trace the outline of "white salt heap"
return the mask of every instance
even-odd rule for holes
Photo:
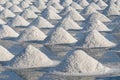
[[[91,6],[97,10],[102,10],[97,4],[92,2],[92,3],[89,4],[89,6]]]
[[[80,5],[75,2],[73,2],[69,5],[72,7],[77,10],[82,10],[83,9]]]
[[[39,28],[53,28],[55,26],[53,25],[48,21],[42,17],[39,16],[39,17],[32,21],[30,25],[33,25]]]
[[[2,24],[6,24],[6,22],[1,19],[0,20],[0,26]]]
[[[96,4],[102,8],[106,8],[108,5],[102,0],[98,0]]]
[[[115,15],[120,15],[119,8],[115,3],[110,3],[110,5],[104,9],[103,13],[108,16]]]
[[[4,6],[3,8],[0,4],[0,11],[4,10]]]
[[[12,28],[7,25],[0,25],[0,39],[4,38],[13,37],[18,37],[20,35],[12,29]]]
[[[80,6],[85,7],[89,5],[88,1],[86,0],[79,0],[79,2],[78,2]]]
[[[16,5],[20,3],[18,0],[9,0],[11,3]]]
[[[77,41],[75,38],[70,35],[67,31],[60,27],[61,28],[58,28],[54,31],[53,32],[50,36],[47,36],[51,38],[50,39],[48,42],[50,44],[70,44],[78,42]]]
[[[12,21],[10,25],[14,27],[19,26],[25,26],[25,27],[29,25],[29,22],[27,21],[22,17],[18,15],[13,19],[12,20]]]
[[[20,54],[16,56],[16,57],[12,59],[10,63],[11,63],[10,66],[14,68],[28,68],[43,67],[48,67],[52,65],[53,65],[53,61],[50,59],[42,52],[38,49],[32,46],[33,45],[28,45],[26,49]]]
[[[17,12],[22,12],[22,9],[16,5],[14,5],[9,8],[12,12],[19,13]]]
[[[111,47],[116,46],[116,44],[110,41],[106,38],[99,32],[97,30],[93,30],[88,33],[87,34],[84,41],[83,40],[82,47],[85,48],[93,48],[106,47]]]
[[[17,5],[21,7],[20,8],[24,10],[24,9],[29,7],[30,6],[27,2],[23,1],[19,3],[21,4]]]
[[[52,4],[51,5],[58,10],[62,10],[64,7],[57,2],[56,2]]]
[[[32,5],[27,8],[36,13],[40,13],[41,11],[37,9],[34,5]]]
[[[46,6],[43,0],[38,0],[35,2],[35,6],[40,10],[42,10],[46,8]]]
[[[10,60],[15,56],[11,53],[6,49],[2,46],[0,44],[0,61],[8,61]]]
[[[46,37],[46,35],[40,30],[36,27],[34,26],[29,26],[27,29],[22,32],[18,38],[19,41],[40,41],[45,39]]]
[[[66,6],[68,6],[74,1],[70,0],[61,0],[60,4],[65,7]]]
[[[15,14],[13,12],[6,8],[5,10],[4,8],[4,10],[0,12],[0,17],[2,18],[15,17]]]
[[[62,27],[66,30],[81,30],[83,28],[81,27],[75,22],[74,22],[70,16],[66,15],[57,25],[59,25],[56,27]]]
[[[107,26],[103,24],[100,20],[95,19],[92,21],[88,23],[91,24],[85,27],[87,28],[84,28],[88,31],[91,31],[95,29],[95,30],[100,31],[111,31]]]
[[[81,21],[85,20],[85,18],[79,14],[76,10],[73,10],[69,11],[66,15],[66,16],[70,16],[73,20],[77,21]]]
[[[89,15],[95,12],[97,12],[97,10],[91,6],[86,6],[88,7],[84,8],[83,13],[85,15]]]
[[[102,22],[111,22],[111,20],[109,18],[102,14],[98,12],[95,12],[89,16],[89,21],[91,21],[95,19],[97,19],[101,21]],[[86,20],[87,20],[87,19],[86,18]]]
[[[0,0],[0,3],[1,5],[6,3],[8,1],[6,0]]]
[[[61,17],[55,12],[53,12],[55,11],[48,8],[47,8],[42,12],[42,16],[47,19],[61,19]]]
[[[81,50],[76,50],[74,51],[69,52],[66,58],[56,67],[56,71],[61,72],[70,73],[74,73],[72,74],[77,73],[79,74],[80,73],[104,73],[109,71],[111,69],[103,65],[99,62],[93,58],[83,51]]]
[[[5,8],[10,8],[13,4],[11,2],[7,1],[3,6]]]
[[[53,7],[54,6],[48,6],[46,9],[50,10],[56,12],[54,13],[58,13],[60,12]],[[46,11],[47,11],[48,10],[46,10]]]
[[[33,19],[38,17],[34,12],[29,9],[25,9],[21,14],[21,16],[25,18],[26,19]]]

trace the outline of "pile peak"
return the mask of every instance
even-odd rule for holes
[[[67,6],[68,6],[74,1],[70,0],[61,0],[60,4],[64,6],[64,7]]]
[[[103,10],[95,3],[93,2],[88,5],[91,6],[97,10]]]
[[[61,18],[55,11],[48,8],[47,8],[42,12],[42,16],[47,19],[61,19]]]
[[[47,36],[51,38],[50,39],[48,43],[51,44],[70,44],[78,42],[77,41],[75,38],[70,35],[67,31],[60,27],[56,29],[55,28],[55,32],[54,30],[53,33],[49,36]]]
[[[33,25],[39,28],[53,28],[55,26],[53,25],[48,21],[42,17],[39,16],[39,17],[32,21],[30,25]]]
[[[0,38],[4,38],[17,37],[20,35],[12,29],[12,28],[7,25],[0,25]]]
[[[89,24],[85,29],[88,31],[96,30],[99,31],[112,31],[110,29],[99,20],[97,19],[92,20],[94,21],[89,22]]]
[[[81,5],[79,6],[85,7],[89,5],[89,4],[87,0],[79,0],[79,2],[77,2]]]
[[[29,9],[25,9],[21,14],[21,16],[25,18],[26,19],[33,19],[38,17],[34,12]]]
[[[24,9],[29,7],[29,4],[27,2],[23,1],[21,1],[19,5],[21,9]]]
[[[99,32],[97,30],[93,30],[89,32],[88,32],[86,36],[85,37],[84,42],[83,40],[82,47],[85,48],[96,48],[103,47],[101,48],[107,47],[111,47],[116,46],[116,44],[110,41],[106,38]]]
[[[57,2],[55,2],[52,4],[51,5],[58,10],[62,10],[64,7]]]
[[[35,6],[40,10],[42,10],[46,8],[45,2],[42,0],[38,0],[35,2]]]
[[[73,2],[69,5],[72,7],[77,10],[79,10],[83,9],[80,5],[75,2]]]
[[[46,36],[41,30],[34,26],[29,26],[27,29],[22,32],[18,38],[19,41],[41,41],[45,39],[46,37]]]
[[[42,52],[38,49],[32,46],[33,45],[28,45],[26,49],[20,54],[16,56],[16,57],[12,59],[10,63],[12,64],[8,65],[14,68],[28,68],[43,67],[47,67],[52,65],[53,63],[54,62],[50,59]]]
[[[102,0],[98,0],[96,4],[102,8],[106,8],[108,5]]]
[[[13,4],[11,2],[7,1],[3,6],[5,7],[3,8],[10,8]]]
[[[25,27],[29,25],[29,22],[27,21],[22,17],[18,15],[16,16],[15,17],[12,21],[10,25],[15,27],[20,26],[25,26]]]
[[[16,5],[14,5],[10,7],[10,9],[11,11],[16,13],[21,12],[22,12],[22,9]]]
[[[57,24],[58,26],[56,27],[62,27],[66,30],[81,30],[83,28],[81,27],[77,24],[77,23],[72,20],[71,16],[67,15]]]
[[[15,56],[7,50],[7,49],[0,45],[0,61],[9,61]]]
[[[81,50],[74,50],[76,51],[72,51],[68,52],[68,54],[64,60],[56,67],[56,71],[68,73],[104,73],[109,71],[111,69],[103,65],[99,62],[93,58],[83,51]]]

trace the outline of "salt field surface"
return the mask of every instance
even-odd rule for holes
[[[120,80],[120,0],[0,0],[0,80]]]

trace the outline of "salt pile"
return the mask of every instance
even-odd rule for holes
[[[15,14],[13,12],[6,8],[5,10],[4,8],[4,10],[0,12],[0,17],[4,19],[4,18],[15,17]]]
[[[79,2],[78,2],[80,6],[85,7],[89,5],[88,1],[86,0],[79,0]]]
[[[101,21],[102,22],[111,22],[111,20],[109,18],[102,14],[98,12],[95,12],[89,16],[88,19],[85,19],[91,21],[95,19],[97,19]],[[87,22],[88,22],[88,21],[87,20]]]
[[[72,7],[77,10],[82,10],[83,9],[80,5],[75,2],[73,2],[69,5]]]
[[[93,2],[88,5],[91,6],[97,10],[103,10],[95,3]]]
[[[53,31],[53,33],[47,37],[50,37],[50,40],[47,42],[50,44],[70,44],[78,42],[77,41],[75,38],[70,35],[67,31],[60,27],[60,28],[55,29],[55,31]]]
[[[0,4],[0,11],[4,10],[4,9]]]
[[[116,44],[110,41],[106,38],[99,32],[97,30],[93,30],[88,33],[87,34],[84,41],[83,40],[82,47],[85,48],[96,48],[103,47],[101,48],[106,47],[111,47],[116,46]]]
[[[1,5],[6,3],[8,1],[6,0],[0,0],[0,3]]]
[[[85,20],[85,18],[79,14],[76,10],[73,10],[69,11],[66,15],[66,16],[70,16],[73,20],[77,21],[81,21]]]
[[[90,15],[95,12],[97,12],[97,10],[91,6],[87,6],[86,9],[85,7],[83,11],[82,11],[84,15]]]
[[[25,9],[21,14],[21,16],[25,18],[26,19],[33,19],[38,17],[34,12],[29,9]]]
[[[66,30],[81,30],[83,28],[81,27],[77,24],[77,23],[73,21],[71,17],[68,15],[67,15],[57,24],[58,26],[56,27],[62,27]],[[76,17],[77,17],[77,16],[76,15]]]
[[[23,1],[19,3],[21,4],[17,5],[21,7],[20,8],[24,10],[24,9],[29,7],[29,4],[27,2]]]
[[[72,73],[79,73],[77,74],[82,73],[104,73],[109,71],[111,69],[103,65],[99,62],[93,58],[83,51],[81,50],[76,50],[74,51],[69,52],[66,58],[57,66],[55,70],[59,72]]]
[[[41,41],[45,39],[46,37],[46,35],[40,30],[36,27],[34,26],[29,26],[27,29],[22,32],[18,38],[19,41]]]
[[[22,10],[22,9],[16,5],[14,5],[9,8],[12,12],[18,13],[23,11]]]
[[[43,67],[48,67],[52,65],[53,65],[54,62],[50,59],[42,52],[36,48],[31,45],[28,45],[26,49],[20,54],[16,56],[16,57],[12,59],[10,63],[12,63],[8,66],[15,68],[28,68]]]
[[[10,8],[13,4],[11,2],[7,2],[2,6],[5,8]]]
[[[6,24],[6,22],[1,19],[0,20],[0,26],[2,24]]]
[[[70,0],[61,0],[60,4],[65,7],[66,6],[68,6],[74,1]]]
[[[40,10],[39,10],[33,5],[32,5],[27,8],[35,13],[40,13]]]
[[[27,21],[22,17],[18,15],[14,17],[15,18],[11,20],[13,21],[10,23],[11,26],[16,27],[21,26],[25,26],[25,27],[29,25],[29,22]]]
[[[58,10],[62,10],[64,7],[57,2],[56,2],[52,4],[51,5]]]
[[[108,16],[113,15],[120,15],[119,8],[115,3],[110,3],[110,5],[104,9],[103,13]]]
[[[18,0],[9,0],[11,3],[16,5],[20,3]]]
[[[0,61],[8,61],[10,60],[15,56],[11,53],[6,49],[2,46],[0,44]]]
[[[108,5],[102,0],[98,0],[96,4],[102,8],[106,8]]]
[[[88,31],[91,31],[95,29],[95,30],[100,31],[111,31],[108,27],[99,20],[95,19],[93,21],[89,22],[89,25],[84,28]]]
[[[61,19],[61,18],[55,11],[48,8],[47,8],[42,12],[42,16],[47,19]]]
[[[5,38],[6,38],[10,37],[8,38],[13,37],[18,37],[20,35],[12,29],[12,28],[7,25],[0,25],[0,39]]]
[[[35,6],[40,10],[42,10],[46,8],[45,2],[42,0],[38,0],[35,2]]]
[[[42,17],[39,16],[39,17],[33,20],[30,25],[33,25],[39,28],[53,28],[55,26],[53,25],[48,21]]]

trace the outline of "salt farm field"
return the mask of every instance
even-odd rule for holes
[[[120,22],[120,0],[0,0],[0,80],[120,80]]]

